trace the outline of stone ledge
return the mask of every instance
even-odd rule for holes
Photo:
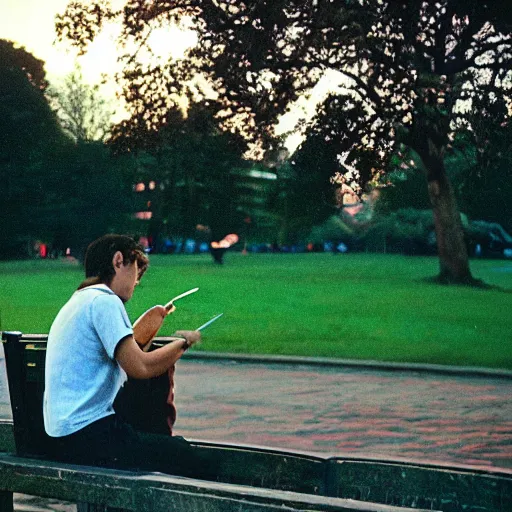
[[[512,371],[504,369],[497,369],[481,367],[440,365],[419,363],[406,363],[386,362],[367,360],[345,359],[314,357],[256,354],[245,354],[197,351],[184,353],[183,358],[193,360],[233,361],[247,363],[254,363],[296,365],[302,365],[328,367],[337,367],[389,371],[404,371],[430,373],[436,373],[471,377],[502,378],[512,379]]]

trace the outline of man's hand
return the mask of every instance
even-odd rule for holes
[[[181,337],[185,338],[190,346],[191,346],[200,341],[201,337],[201,333],[198,331],[184,330],[180,330],[182,331],[176,331],[175,335]]]
[[[168,315],[173,313],[176,310],[176,306],[173,304],[170,309],[166,309],[166,307],[162,305],[156,305],[151,309],[155,310],[164,318]]]
[[[155,350],[148,352],[144,352],[137,344],[132,336],[127,336],[118,343],[115,354],[115,358],[129,377],[137,379],[147,379],[161,375],[177,362],[184,352],[183,343],[185,342],[181,339],[177,339]],[[178,331],[175,335],[186,339],[190,347],[199,341],[201,336],[200,331]]]

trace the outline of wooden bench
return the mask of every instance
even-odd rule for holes
[[[135,473],[82,466],[67,465],[0,454],[0,511],[12,512],[12,493],[17,492],[45,497],[50,497],[73,502],[79,501],[86,504],[88,510],[98,512],[106,510],[124,512],[167,512],[176,510],[182,512],[217,512],[324,511],[413,512],[413,509],[298,493],[264,489],[253,487],[209,482],[154,473]]]
[[[257,447],[193,441],[199,448],[205,450],[222,450],[224,459],[229,462],[215,483],[169,476],[156,473],[135,473],[80,466],[72,466],[36,459],[39,443],[44,442],[42,419],[42,396],[44,384],[45,335],[24,335],[20,333],[3,333],[4,348],[14,423],[0,422],[0,452],[0,489],[4,506],[0,510],[8,511],[7,504],[12,502],[12,491],[84,503],[79,510],[103,511],[105,506],[116,507],[122,510],[163,510],[167,499],[167,510],[231,510],[272,510],[277,507],[292,510],[409,510],[440,510],[444,512],[469,511],[508,512],[512,511],[512,471],[504,470],[491,471],[468,467],[435,466],[411,461],[391,461],[382,459],[334,457]],[[146,428],[158,428],[158,418],[152,418]],[[153,385],[166,387],[165,380]],[[159,338],[156,345],[165,343],[165,338]]]

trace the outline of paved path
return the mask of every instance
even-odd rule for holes
[[[394,458],[401,457],[425,460],[505,467],[512,467],[512,379],[435,375],[413,372],[397,372],[297,366],[195,361],[181,361],[178,365],[176,399],[178,410],[176,433],[191,438],[200,438],[313,451],[352,454],[374,454]]]
[[[317,367],[276,364],[266,366],[262,364],[190,360],[178,362],[176,400],[179,413],[174,433],[190,438],[235,442],[330,453],[355,455],[362,454],[487,466],[512,467],[512,379],[492,377],[473,377],[349,368]],[[0,417],[9,417],[10,413],[3,372],[3,361],[0,362]],[[27,502],[21,499],[18,506],[25,506]]]

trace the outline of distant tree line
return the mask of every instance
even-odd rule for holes
[[[59,123],[56,113],[50,107],[44,93],[48,87],[43,62],[8,41],[0,40],[0,175],[2,208],[0,236],[0,258],[25,257],[32,253],[34,242],[41,241],[60,253],[71,247],[80,252],[86,243],[104,232],[125,229],[133,206],[131,190],[132,173],[128,159],[114,158],[102,142],[75,140],[66,134]]]
[[[61,87],[50,85],[46,80],[43,62],[11,42],[0,40],[0,171],[3,206],[0,234],[0,258],[22,258],[35,254],[35,244],[41,242],[47,245],[49,254],[63,255],[68,247],[79,257],[90,240],[106,232],[118,231],[149,237],[156,248],[166,238],[189,238],[202,237],[207,241],[220,239],[229,232],[238,232],[244,240],[287,242],[305,238],[313,225],[335,211],[332,187],[329,182],[331,170],[322,166],[318,147],[298,158],[294,165],[268,166],[244,159],[245,144],[240,136],[220,130],[214,118],[215,111],[207,105],[193,105],[185,115],[178,107],[169,111],[166,123],[160,130],[136,131],[124,122],[114,127],[106,138],[100,129],[107,122],[102,116],[101,101],[76,70]],[[142,221],[134,216],[138,212],[149,212],[151,217]],[[135,192],[136,184],[143,184],[143,192]],[[301,169],[311,166],[311,173]]]

